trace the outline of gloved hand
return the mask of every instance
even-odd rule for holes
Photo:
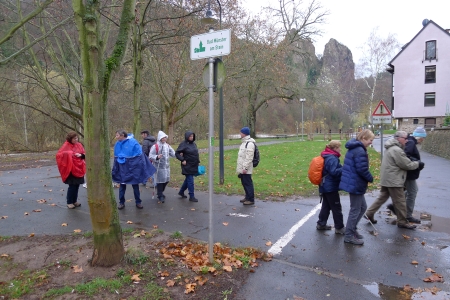
[[[421,170],[424,168],[425,164],[421,161],[419,161],[419,165],[418,169]]]

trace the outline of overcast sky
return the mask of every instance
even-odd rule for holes
[[[352,51],[354,63],[357,63],[361,57],[360,48],[367,39],[372,29],[378,26],[380,35],[385,37],[390,33],[396,34],[398,41],[403,45],[410,41],[422,28],[422,20],[427,19],[432,20],[444,29],[450,29],[450,0],[426,0],[422,1],[414,0],[379,0],[375,1],[359,0],[320,0],[321,5],[331,13],[327,18],[327,23],[322,28],[324,33],[322,37],[317,37],[314,43],[316,50],[316,54],[323,53],[325,44],[332,38],[345,45]],[[278,4],[278,0],[242,0],[245,7],[254,11],[259,11],[260,7],[266,6],[270,3],[272,6]],[[305,4],[311,1],[304,0]]]

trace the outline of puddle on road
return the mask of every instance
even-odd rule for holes
[[[373,283],[368,285],[363,285],[366,289],[374,295],[381,299],[392,300],[419,300],[417,299],[426,300],[428,299],[433,300],[448,300],[450,297],[450,292],[440,291],[434,291],[434,293],[431,292],[431,289],[427,291],[423,291],[421,288],[419,291],[405,291],[403,287],[401,288],[397,287],[389,286],[382,284]]]
[[[444,232],[448,234],[450,234],[450,220],[449,218],[445,218],[432,215],[431,216],[431,221],[430,219],[431,226],[428,227],[430,231],[437,232]],[[422,223],[426,224],[426,221]],[[422,215],[421,218],[422,220]]]

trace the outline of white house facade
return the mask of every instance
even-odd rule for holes
[[[432,21],[424,20],[422,29],[390,62],[388,71],[393,74],[392,101],[392,114],[397,124],[397,129],[411,132],[418,126],[429,128],[441,127],[450,101],[450,38],[449,29],[445,30]]]

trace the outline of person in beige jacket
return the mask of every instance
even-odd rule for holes
[[[391,197],[397,214],[397,226],[400,228],[413,229],[417,226],[410,224],[406,218],[406,202],[404,192],[404,186],[408,170],[414,170],[423,166],[423,163],[419,161],[411,161],[406,155],[403,149],[407,141],[407,133],[404,131],[397,131],[395,134],[393,139],[389,139],[385,145],[386,151],[383,157],[380,172],[381,181],[380,179],[381,188],[379,196],[375,201],[366,211],[365,215],[373,224],[378,222],[374,219],[374,215],[385,202]]]
[[[245,198],[239,201],[245,205],[254,205],[254,188],[252,179],[253,163],[252,164],[255,148],[255,141],[250,135],[250,130],[248,127],[244,127],[240,130],[241,140],[242,142],[239,149],[238,155],[236,172],[237,172],[240,179],[245,192]]]

